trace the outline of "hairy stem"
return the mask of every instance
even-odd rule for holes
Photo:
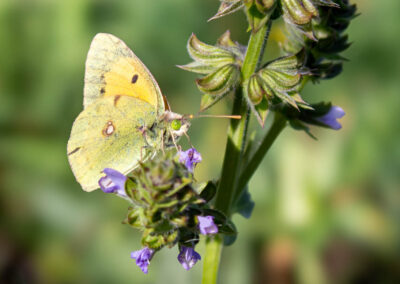
[[[246,185],[262,161],[264,157],[274,142],[281,132],[286,126],[287,120],[282,114],[278,112],[274,112],[274,119],[272,125],[263,138],[261,143],[257,150],[253,153],[247,164],[242,167],[242,171],[238,180],[237,187],[234,198],[233,202],[236,202],[241,195]]]
[[[239,177],[239,167],[243,152],[246,139],[246,131],[248,123],[249,114],[249,110],[247,105],[243,98],[242,88],[238,88],[235,97],[232,114],[241,114],[241,120],[231,120],[228,130],[228,135],[223,165],[220,179],[215,201],[215,208],[230,216],[232,204],[235,194]],[[256,70],[263,55],[265,44],[270,28],[270,22],[256,32],[251,34],[248,45],[246,54],[241,71],[242,73],[242,82],[246,81]],[[215,238],[208,241],[206,248],[206,252],[203,269],[203,284],[217,284],[218,269],[222,247],[222,238]]]

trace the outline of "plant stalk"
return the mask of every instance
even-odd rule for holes
[[[274,112],[274,119],[272,125],[263,138],[261,143],[257,150],[253,154],[249,160],[247,164],[242,167],[242,171],[238,180],[237,187],[234,198],[235,203],[240,197],[244,190],[246,185],[249,181],[254,173],[255,172],[273,143],[285,127],[288,120],[279,112]]]
[[[232,204],[235,194],[236,187],[239,177],[239,167],[243,152],[246,139],[248,121],[249,117],[249,110],[247,105],[243,98],[242,88],[238,88],[235,94],[233,109],[232,114],[240,114],[242,117],[240,121],[231,119],[229,127],[224,159],[223,166],[215,199],[215,208],[221,211],[230,217]],[[249,79],[251,75],[255,72],[262,58],[266,41],[267,40],[271,24],[269,23],[256,32],[251,34],[241,72],[243,82]],[[206,253],[203,268],[203,275],[202,284],[217,284],[219,262],[222,249],[222,237],[217,237],[209,240],[206,244]]]

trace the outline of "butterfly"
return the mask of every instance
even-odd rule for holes
[[[173,144],[188,130],[190,124],[184,115],[171,112],[167,100],[162,94],[157,82],[147,68],[122,40],[110,34],[100,33],[93,38],[87,57],[85,72],[83,110],[74,121],[67,147],[68,160],[75,177],[85,191],[92,191],[99,188],[98,181],[103,176],[102,172],[104,168],[112,168],[124,174],[128,174],[137,166],[139,161],[148,158],[164,147]]]

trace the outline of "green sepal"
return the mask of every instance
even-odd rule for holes
[[[277,92],[274,94],[284,102],[290,105],[296,109],[299,110],[298,106],[297,105],[296,100],[287,93],[283,92]]]
[[[242,0],[222,0],[222,2],[216,14],[207,21],[211,21],[219,18],[233,13],[239,10],[244,7]]]
[[[272,14],[274,9],[272,9],[265,14],[259,11],[256,5],[254,4],[252,5],[246,5],[246,13],[249,26],[248,30],[251,30],[253,34],[255,33],[267,23],[269,19]]]
[[[264,97],[262,100],[258,105],[252,106],[253,113],[254,113],[257,119],[257,120],[261,126],[262,127],[264,127],[266,118],[269,112],[269,105],[268,100]]]
[[[285,20],[293,24],[301,26],[311,22],[311,18],[318,16],[318,10],[310,0],[281,0]]]
[[[203,63],[196,61],[195,61],[185,65],[177,65],[177,67],[187,71],[196,73],[201,74],[208,74],[216,70],[218,68],[213,66],[208,65],[204,65]]]
[[[200,106],[200,112],[204,111],[211,107],[225,97],[229,92],[226,92],[226,93],[219,96],[215,96],[208,94],[203,94],[201,99]]]
[[[235,58],[231,52],[223,48],[206,44],[202,42],[193,34],[192,34],[188,42],[187,47],[189,54],[193,60],[200,62],[207,66],[211,66],[217,68],[235,62]]]
[[[217,45],[222,47],[225,48],[233,53],[236,57],[236,62],[241,66],[244,59],[245,53],[245,47],[242,47],[239,43],[235,42],[231,39],[231,35],[229,30],[226,31],[226,32],[219,37],[217,41]]]
[[[261,86],[262,82],[258,78],[258,74],[253,74],[247,83],[246,82],[243,89],[244,91],[244,96],[247,102],[255,116],[261,127],[264,127],[265,120],[267,116],[269,109],[269,103],[267,97],[269,91],[265,91],[267,87]],[[256,96],[261,95],[261,101],[254,101],[258,104],[254,104],[254,103],[250,96]]]
[[[248,82],[244,84],[247,84],[247,93],[248,97],[252,104],[257,105],[261,102],[265,94],[264,89],[263,89],[258,77],[258,75],[254,74],[250,77],[250,78]]]
[[[219,96],[225,94],[231,90],[239,83],[240,77],[240,71],[238,66],[234,64],[229,64],[221,67],[214,72],[209,74],[201,79],[196,80],[196,83],[200,91],[215,96]]]

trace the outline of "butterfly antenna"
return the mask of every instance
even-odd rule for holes
[[[196,115],[190,114],[186,115],[185,116],[190,119],[199,118],[224,118],[237,119],[241,119],[241,115],[220,115],[202,114],[198,114]]]

